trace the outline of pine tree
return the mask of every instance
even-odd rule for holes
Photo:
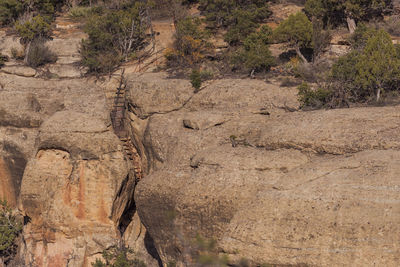
[[[372,95],[374,90],[376,94],[376,100],[379,101],[382,92],[386,89],[390,89],[394,85],[392,84],[400,81],[400,60],[397,56],[397,52],[388,33],[383,30],[379,30],[375,35],[368,39],[367,43],[360,57],[357,65],[355,66],[358,71],[358,75],[355,82],[361,85],[364,90],[373,90],[371,93]]]
[[[275,31],[274,34],[277,40],[283,42],[288,42],[290,47],[293,47],[296,51],[297,55],[301,58],[303,62],[307,63],[307,61],[303,54],[301,53],[300,49],[305,48],[310,48],[312,45],[312,36],[313,28],[312,24],[305,14],[299,11],[298,13],[290,15],[286,20],[281,23]]]

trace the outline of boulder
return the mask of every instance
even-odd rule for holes
[[[36,70],[30,67],[21,65],[10,65],[2,68],[1,71],[6,72],[4,73],[11,74],[26,77],[34,77],[36,74]]]

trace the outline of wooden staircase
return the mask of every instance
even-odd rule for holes
[[[126,158],[130,160],[132,164],[135,175],[136,180],[140,180],[143,175],[142,173],[140,156],[130,137],[128,132],[125,127],[126,109],[126,99],[125,95],[126,89],[126,84],[124,80],[124,74],[125,70],[123,69],[121,76],[120,83],[117,89],[115,94],[113,106],[111,114],[112,125],[115,133],[119,138],[123,144],[123,146]]]

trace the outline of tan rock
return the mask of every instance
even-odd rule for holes
[[[203,111],[208,110],[212,113],[220,112],[242,113],[247,112],[256,113],[265,110],[272,112],[285,112],[284,109],[289,106],[294,109],[298,109],[297,93],[296,89],[281,87],[258,80],[246,79],[224,79],[211,82],[206,88],[193,96],[185,106],[189,111]]]
[[[285,89],[259,82],[226,80],[206,88],[193,96],[181,109],[163,114],[150,115],[142,143],[145,148],[150,168],[149,175],[140,181],[135,194],[136,203],[140,217],[153,239],[163,263],[178,259],[178,264],[191,265],[189,258],[196,248],[195,235],[218,240],[219,251],[225,252],[233,264],[244,257],[253,265],[262,264],[328,266],[364,266],[368,265],[385,266],[397,266],[400,253],[399,241],[400,227],[398,213],[400,201],[398,191],[400,187],[398,161],[399,155],[399,107],[384,107],[323,110],[308,112],[288,112],[283,107],[288,106],[288,100],[279,98],[279,90]],[[255,112],[264,107],[270,107],[270,116]],[[224,123],[206,123],[214,117]]]
[[[80,78],[82,75],[80,71],[77,67],[77,66],[61,64],[58,64],[54,65],[50,65],[49,67],[49,71],[53,74],[60,78]]]
[[[143,119],[153,114],[160,113],[166,113],[181,108],[189,99],[193,93],[193,89],[189,81],[174,79],[165,79],[167,75],[160,73],[150,73],[148,74],[139,76],[135,75],[129,77],[129,86],[130,88],[127,92],[127,98],[134,109],[137,116]]]
[[[125,232],[123,236],[124,241],[126,246],[135,251],[136,258],[140,259],[146,263],[146,266],[153,267],[160,267],[159,263],[160,259],[158,258],[158,254],[155,247],[154,247],[152,238],[149,235],[145,227],[142,223],[137,213],[133,217],[131,222]]]
[[[24,50],[23,46],[20,42],[20,38],[16,36],[8,35],[4,30],[0,29],[0,50],[2,54],[6,55],[11,58],[12,55],[11,50],[13,49],[20,50]]]
[[[25,229],[26,250],[33,255],[32,259],[27,258],[26,263],[34,261],[41,261],[40,266],[90,266],[90,262],[85,262],[87,256],[99,253],[104,249],[116,244],[119,236],[117,226],[112,219],[114,200],[128,175],[128,168],[118,138],[108,130],[102,121],[89,115],[71,112],[58,112],[42,125],[38,139],[36,156],[29,161],[25,171],[21,189],[21,207],[25,214],[31,218],[29,228]]]
[[[102,89],[87,79],[47,80],[36,78],[28,78],[4,73],[0,73],[2,88],[0,92],[0,174],[0,198],[6,197],[13,207],[19,201],[21,210],[31,221],[24,226],[23,238],[26,242],[20,245],[17,257],[13,263],[16,266],[91,266],[91,262],[101,255],[102,250],[119,243],[121,237],[122,229],[127,227],[135,214],[133,199],[133,191],[135,187],[133,176],[128,176],[128,166],[122,151],[122,145],[111,129],[110,115]],[[143,243],[145,235],[145,230],[140,238],[132,242],[142,251],[138,251],[148,262],[152,261]]]
[[[36,70],[30,67],[21,65],[13,66],[9,65],[4,67],[0,70],[8,74],[11,74],[26,77],[32,77],[36,75]]]
[[[69,38],[55,38],[47,43],[47,46],[58,56],[56,57],[64,58],[68,58],[70,63],[78,62],[80,60],[79,51],[80,44],[81,40],[85,38],[85,35],[80,34],[82,33],[77,33],[77,34],[69,36],[67,37]]]

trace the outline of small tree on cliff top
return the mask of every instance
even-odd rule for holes
[[[149,26],[147,14],[147,4],[140,2],[128,1],[127,5],[119,10],[111,9],[99,9],[99,12],[91,15],[86,24],[85,31],[88,35],[88,39],[82,41],[80,52],[82,59],[82,64],[88,67],[90,72],[106,73],[111,72],[122,62],[134,57],[136,53],[146,45],[147,40],[146,31]]]
[[[278,41],[284,42],[288,42],[289,46],[293,47],[296,51],[297,55],[306,63],[307,61],[303,54],[301,53],[300,49],[304,48],[308,48],[312,46],[312,36],[313,28],[312,24],[305,14],[299,11],[298,13],[290,15],[289,18],[282,22],[275,31],[275,36]]]
[[[307,0],[305,7],[306,13],[321,19],[335,23],[340,22],[346,21],[350,32],[353,33],[356,28],[356,21],[370,20],[370,18],[382,15],[385,8],[390,5],[391,0]]]
[[[382,91],[386,89],[392,89],[397,84],[398,86],[400,79],[400,60],[398,57],[397,52],[388,33],[383,30],[379,30],[376,35],[368,39],[367,43],[356,67],[359,74],[355,82],[357,83],[366,90],[374,90],[376,94],[376,100],[379,101]]]
[[[382,94],[388,91],[398,91],[400,86],[400,54],[394,45],[388,33],[383,30],[379,30],[369,37],[363,49],[359,49],[358,47],[346,55],[341,57],[333,66],[331,76],[333,80],[333,86],[332,86],[334,105],[337,106],[345,102],[364,102],[372,100],[374,98],[379,101]]]

